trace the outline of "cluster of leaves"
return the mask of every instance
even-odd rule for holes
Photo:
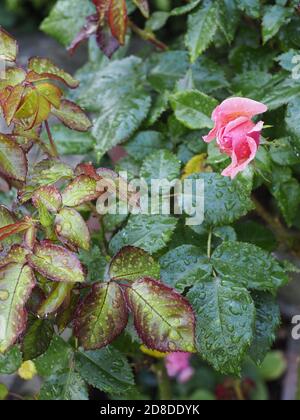
[[[293,269],[273,257],[278,241],[290,239],[283,221],[290,227],[299,227],[300,187],[299,183],[300,151],[298,119],[300,90],[293,59],[300,48],[297,1],[226,0],[177,2],[173,9],[148,13],[147,2],[59,0],[41,27],[66,46],[97,33],[89,39],[89,61],[75,76],[81,85],[64,99],[57,81],[75,89],[78,85],[75,79],[44,59],[30,59],[28,72],[14,67],[8,70],[8,80],[1,81],[1,107],[7,124],[13,124],[11,135],[1,135],[0,172],[9,186],[18,189],[12,212],[2,205],[0,212],[0,239],[5,251],[0,266],[0,335],[0,346],[6,365],[13,367],[4,373],[12,373],[21,359],[34,359],[39,374],[46,379],[40,397],[46,399],[87,399],[86,383],[112,395],[134,397],[134,380],[126,356],[139,360],[141,344],[162,351],[196,351],[218,371],[227,374],[239,374],[245,358],[250,356],[255,363],[261,363],[273,343],[280,318],[276,297],[278,289],[288,282],[287,270]],[[96,215],[95,202],[102,194],[98,181],[109,173],[114,183],[116,173],[101,168],[126,171],[131,179],[137,177],[174,180],[181,177],[205,181],[205,223],[201,226],[186,226],[186,215]],[[251,97],[267,104],[270,110],[266,117],[268,128],[254,164],[233,181],[219,175],[228,162],[213,143],[207,146],[200,138],[212,127],[211,112],[220,101],[231,95]],[[269,197],[268,207],[274,216],[257,204],[257,210],[271,225],[273,232],[250,217],[260,192]],[[14,63],[17,45],[2,29],[0,57]],[[158,53],[149,42],[137,41],[135,55],[127,55],[133,32],[161,47],[165,42],[171,49]],[[80,155],[94,164],[80,164],[74,170],[57,158],[56,146],[60,155]],[[32,145],[40,146],[49,157],[28,168],[27,156]],[[71,325],[75,334],[68,343],[53,332],[54,324],[60,333]],[[146,19],[144,30],[135,24],[136,5],[142,10]],[[126,156],[116,163],[111,150],[121,143]],[[86,222],[93,215],[101,222],[92,236]],[[50,113],[64,122],[50,127],[47,121]],[[93,125],[89,133],[90,122],[75,102],[92,115]],[[98,46],[109,55],[119,46],[110,62]],[[44,124],[49,141],[41,130]]]

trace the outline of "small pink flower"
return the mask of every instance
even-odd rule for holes
[[[177,378],[178,382],[184,383],[190,380],[194,374],[194,370],[190,365],[190,361],[191,353],[178,353],[170,353],[166,358],[166,367],[168,374],[171,378]]]
[[[244,170],[255,157],[260,143],[260,138],[264,123],[261,121],[256,124],[252,121],[253,117],[265,112],[269,109],[263,104],[250,99],[237,97],[226,100],[214,110],[212,116],[215,126],[207,136],[203,137],[204,141],[209,143],[216,138],[221,151],[231,157],[232,161],[231,165],[223,171],[222,175],[229,176],[233,179],[240,172]]]

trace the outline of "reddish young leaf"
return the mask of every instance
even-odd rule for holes
[[[90,233],[86,223],[80,214],[75,210],[71,208],[63,208],[57,215],[55,221],[55,229],[56,233],[63,243],[65,240],[67,245],[70,243],[74,246],[88,251],[90,247]]]
[[[133,0],[133,2],[139,9],[144,16],[144,17],[148,19],[150,14],[149,6],[148,1],[149,0]]]
[[[100,178],[100,177],[97,173],[94,167],[91,163],[82,163],[78,165],[77,166],[75,169],[75,174],[79,176],[82,175],[86,175],[90,177],[96,179],[94,180],[99,180]]]
[[[99,47],[104,54],[109,58],[111,58],[115,52],[119,49],[120,45],[120,44],[117,39],[113,36],[109,27],[105,23],[105,25],[99,27],[96,34],[96,39]]]
[[[53,109],[52,114],[56,116],[60,120],[64,123],[63,124],[72,129],[83,132],[88,131],[92,126],[91,122],[83,110],[79,106],[72,102],[68,100],[61,100],[61,104],[59,109]]]
[[[36,245],[32,254],[28,255],[27,259],[31,267],[33,268],[42,275],[54,281],[69,283],[81,283],[85,281],[84,276],[83,269],[79,260],[76,255],[63,247],[58,245],[55,245],[48,241],[44,241]]]
[[[118,41],[121,45],[125,45],[125,39],[127,28],[127,21],[128,23],[127,13],[126,0],[111,0],[110,3],[108,13],[108,20],[109,24],[112,34]]]
[[[85,202],[91,201],[96,199],[99,195],[97,188],[97,181],[93,178],[86,175],[80,175],[71,183],[70,183],[62,193],[63,205],[69,207],[76,207]]]
[[[74,287],[74,284],[70,283],[60,283],[55,285],[51,293],[41,305],[37,312],[40,317],[45,317],[50,314],[57,312],[67,298]]]
[[[16,60],[18,49],[17,43],[15,39],[2,28],[0,26],[0,60],[5,60],[11,62],[15,62]]]
[[[24,221],[26,220],[22,221],[0,228],[0,241],[1,241],[12,235],[23,232],[30,228],[32,225],[33,224],[29,221]]]
[[[48,211],[55,213],[56,212],[61,208],[62,204],[62,197],[58,189],[54,186],[44,186],[35,191],[35,192],[32,197],[32,201],[34,205],[37,209],[39,201],[40,203],[41,201]]]
[[[128,312],[123,292],[119,286],[113,282],[107,283],[99,283],[94,285],[91,292],[80,305],[76,314],[74,333],[79,340],[80,344],[87,350],[99,349],[109,344],[122,333],[126,326],[128,321]]]
[[[75,79],[68,73],[61,69],[49,60],[49,59],[37,57],[34,57],[29,60],[28,65],[28,69],[33,71],[36,74],[43,78],[44,80],[51,79],[57,80],[65,84],[71,88],[76,88],[79,86],[79,82]],[[35,76],[33,73],[29,74],[27,80],[30,80],[30,74],[32,78],[31,81],[35,81]],[[41,80],[41,78],[38,79]]]
[[[126,288],[126,295],[128,303],[133,313],[135,326],[138,333],[143,342],[148,348],[157,350],[163,352],[174,352],[178,351],[187,352],[195,352],[195,316],[191,306],[187,300],[174,290],[169,287],[150,278],[145,278],[137,281],[130,287]]]
[[[25,88],[23,85],[15,85],[17,86],[13,87],[10,93],[3,106],[3,114],[6,122],[9,127],[12,122],[14,117],[17,110],[20,105],[23,95]]]
[[[132,246],[128,246],[121,249],[119,253],[112,259],[109,270],[109,275],[111,279],[118,280],[136,281],[137,280],[145,277],[149,277],[158,279],[160,276],[160,267],[158,263],[154,260],[152,256],[142,249],[133,247]]]
[[[17,339],[25,330],[27,321],[27,313],[25,306],[35,285],[35,279],[31,268],[27,265],[11,263],[0,269],[0,349],[0,353],[4,352],[15,343]]]
[[[99,18],[98,13],[94,15],[88,16],[86,19],[86,23],[79,33],[76,36],[68,48],[68,50],[72,55],[76,49],[79,45],[82,42],[88,39],[91,35],[95,34],[99,25]]]
[[[3,176],[16,181],[24,182],[26,178],[27,172],[27,161],[26,156],[22,148],[11,139],[7,136],[0,134],[0,172]]]

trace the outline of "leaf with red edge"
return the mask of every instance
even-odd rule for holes
[[[82,266],[76,255],[60,245],[55,245],[48,241],[44,241],[34,246],[34,252],[26,257],[31,267],[33,268],[42,275],[54,281],[69,283],[81,283],[85,280]]]
[[[27,161],[26,156],[22,148],[11,139],[7,136],[0,134],[0,172],[3,176],[16,181],[24,182],[26,178],[27,172]]]
[[[20,105],[25,89],[26,88],[22,85],[17,85],[12,88],[12,89],[4,104],[3,105],[3,111],[4,119],[9,127],[12,122],[14,117],[17,110]]]
[[[128,321],[128,311],[122,289],[114,282],[107,283],[98,283],[94,285],[91,292],[83,301],[78,308],[75,319],[74,335],[79,339],[79,343],[87,350],[99,349],[109,344],[122,333],[126,326]]]
[[[84,132],[89,130],[92,126],[91,122],[84,111],[80,107],[74,103],[68,100],[61,100],[61,104],[59,109],[53,109],[52,114],[62,121],[62,123],[71,129]]]
[[[112,34],[118,41],[121,45],[125,45],[125,40],[127,28],[128,19],[127,14],[127,8],[125,0],[111,0],[108,11],[108,20],[109,24]]]
[[[133,2],[139,9],[143,15],[144,17],[148,19],[150,15],[150,11],[149,7],[148,0],[133,0]]]
[[[22,265],[26,264],[27,260],[26,258],[27,256],[30,252],[28,249],[23,246],[16,244],[12,246],[8,252],[0,261],[0,267],[3,267],[9,264],[14,263],[20,264]]]
[[[0,26],[0,60],[5,60],[11,62],[15,62],[16,60],[18,49],[17,43],[15,39],[2,28]]]
[[[15,343],[17,339],[25,330],[27,321],[27,313],[25,306],[35,285],[35,279],[31,268],[27,265],[12,263],[0,269],[0,353],[4,353],[7,349]]]
[[[41,96],[57,109],[60,107],[61,100],[63,93],[61,89],[54,85],[50,83],[39,83],[36,87],[40,96]]]
[[[85,202],[91,201],[96,199],[101,194],[97,190],[97,182],[95,179],[85,175],[79,175],[74,181],[70,183],[62,193],[63,205],[69,207],[76,207]]]
[[[78,46],[80,43],[88,39],[92,35],[96,33],[98,26],[99,22],[99,18],[97,14],[89,16],[86,19],[86,23],[80,31],[76,36],[68,48],[68,50],[72,55]]]
[[[28,221],[24,220],[24,221],[17,222],[13,224],[8,225],[1,228],[0,229],[0,241],[1,241],[12,235],[23,232],[30,228],[32,225],[32,224],[29,219]]]
[[[44,186],[35,191],[32,198],[33,205],[34,205],[37,209],[39,201],[40,203],[41,201],[48,211],[52,212],[56,212],[61,208],[62,204],[62,197],[58,189],[54,186]]]
[[[70,244],[74,246],[82,249],[88,251],[90,247],[90,233],[86,223],[80,214],[75,209],[69,208],[63,208],[57,215],[55,221],[55,229],[56,233],[63,243],[66,241],[66,244]]]
[[[126,295],[128,303],[133,313],[135,326],[138,333],[143,342],[148,348],[157,350],[163,352],[174,352],[178,351],[187,352],[195,352],[195,316],[192,308],[188,301],[173,289],[161,283],[150,278],[143,278],[132,284],[131,287],[126,288]]]
[[[13,67],[8,69],[7,69],[5,73],[5,77],[6,78],[0,79],[0,91],[8,86],[9,86],[13,87],[24,82],[26,77],[26,72],[22,69],[17,67]]]
[[[142,249],[131,246],[128,246],[121,249],[117,255],[112,259],[109,270],[109,275],[111,279],[118,281],[122,280],[133,281],[146,277],[149,277],[157,279],[160,277],[160,265],[156,262],[152,256]]]
[[[109,58],[111,58],[115,52],[119,49],[120,45],[120,44],[117,39],[113,36],[109,27],[105,23],[105,25],[98,28],[96,35],[96,40],[99,47],[104,54]]]
[[[73,76],[61,69],[53,63],[47,58],[34,57],[29,60],[28,65],[28,69],[41,76],[45,79],[52,79],[57,80],[65,84],[71,88],[76,88],[79,86],[79,82]],[[34,75],[31,76],[34,78]],[[29,75],[30,78],[30,72]]]
[[[4,206],[0,205],[0,228],[10,225],[14,224],[16,222],[16,218],[15,215]],[[0,243],[0,250],[2,251],[3,248],[9,247],[14,244],[21,242],[22,238],[18,235],[13,235],[4,240],[3,239]]]

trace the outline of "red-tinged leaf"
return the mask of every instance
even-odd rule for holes
[[[58,313],[56,317],[56,324],[58,328],[58,332],[61,333],[69,326],[75,317],[76,309],[78,308],[78,304],[80,299],[80,293],[77,291],[72,290],[70,295],[70,299],[65,300]]]
[[[79,343],[87,350],[99,349],[109,344],[122,333],[126,326],[128,321],[128,312],[122,289],[116,283],[111,282],[109,283],[99,283],[94,285],[91,292],[80,305],[76,314],[74,329],[75,336],[79,339]]]
[[[82,266],[76,255],[63,247],[58,245],[55,245],[47,241],[45,241],[35,246],[33,254],[28,255],[27,259],[31,267],[33,268],[42,275],[54,281],[69,283],[80,283],[84,282],[84,275]]]
[[[36,88],[38,91],[38,93],[52,105],[56,108],[60,107],[61,100],[63,93],[61,89],[54,85],[49,83],[41,83],[36,86]]]
[[[32,225],[33,224],[29,221],[22,221],[0,228],[0,241],[1,241],[12,235],[23,232],[30,228]]]
[[[109,274],[110,278],[119,281],[125,280],[130,281],[135,281],[145,277],[149,277],[159,279],[160,275],[160,267],[158,263],[154,260],[152,256],[142,249],[133,247],[132,246],[128,246],[121,249],[117,255],[112,259],[109,270]]]
[[[149,7],[148,0],[133,0],[133,2],[139,9],[143,15],[144,17],[148,19],[150,15],[150,11]]]
[[[72,182],[65,189],[62,194],[63,205],[69,207],[76,207],[83,203],[94,200],[98,198],[99,194],[97,190],[97,182],[95,179],[85,175],[80,175]]]
[[[127,22],[128,22],[126,2],[125,0],[111,0],[110,3],[108,13],[108,20],[109,24],[112,34],[118,41],[121,45],[125,45],[125,40],[127,28]]]
[[[23,265],[26,264],[27,260],[27,256],[30,252],[29,250],[22,246],[17,244],[12,246],[8,252],[0,261],[0,267],[3,267],[9,264],[10,264],[14,263]]]
[[[70,297],[70,294],[75,284],[69,283],[60,283],[55,285],[53,290],[50,294],[42,304],[38,310],[38,317],[47,317],[49,314],[56,313],[61,306],[68,297]]]
[[[126,296],[130,307],[133,313],[135,326],[138,333],[143,342],[148,348],[164,352],[174,352],[178,351],[187,352],[195,352],[195,316],[191,306],[187,300],[174,290],[167,286],[150,278],[145,278],[137,281],[130,287],[126,288]]]
[[[12,123],[14,117],[17,110],[20,105],[25,89],[26,88],[22,85],[15,85],[17,86],[13,87],[3,106],[3,112],[5,120],[8,126]]]
[[[10,225],[14,224],[16,222],[16,218],[13,213],[9,211],[5,206],[0,205],[0,228]],[[3,248],[9,247],[14,244],[21,242],[22,238],[18,235],[13,235],[4,240],[3,239],[0,243],[0,250],[2,251]]]
[[[3,176],[16,181],[24,182],[26,178],[27,172],[27,161],[26,156],[22,148],[11,139],[7,136],[0,134],[0,172]]]
[[[28,69],[41,76],[45,79],[53,79],[62,82],[71,88],[76,88],[79,86],[79,82],[73,78],[73,76],[61,69],[53,63],[47,58],[34,57],[29,60]]]
[[[89,230],[84,220],[80,214],[76,210],[69,208],[63,208],[57,215],[55,221],[55,229],[56,233],[61,240],[61,241],[74,246],[88,251],[90,247],[90,241],[91,239]]]
[[[39,201],[40,203],[41,201],[48,211],[55,213],[56,212],[61,208],[62,204],[62,197],[58,189],[54,186],[44,186],[35,191],[35,192],[32,197],[32,201],[34,205],[37,209]]]
[[[17,43],[15,39],[2,28],[0,26],[0,60],[5,60],[11,62],[15,62],[17,57],[18,49]]]
[[[15,343],[18,338],[25,330],[27,321],[27,313],[25,306],[35,285],[35,279],[32,270],[28,265],[16,264],[12,263],[0,269],[0,353],[4,353],[7,349]]]
[[[72,102],[67,100],[61,100],[61,104],[59,109],[53,109],[52,114],[56,116],[60,120],[64,123],[63,124],[72,129],[83,132],[87,131],[93,126],[86,114],[79,106]]]
[[[103,26],[98,28],[96,35],[96,37],[97,43],[102,52],[109,58],[111,58],[116,51],[120,48],[120,44],[116,38],[112,35],[110,28],[106,25]]]
[[[90,177],[96,179],[94,180],[99,180],[100,178],[95,169],[91,163],[82,163],[78,165],[77,166],[75,169],[75,174],[79,176],[82,175],[86,175]]]
[[[22,69],[17,67],[13,67],[8,69],[5,71],[5,76],[4,78],[0,80],[0,90],[1,90],[9,86],[13,87],[24,82],[26,77],[26,72]]]
[[[72,54],[74,53],[76,49],[82,42],[86,40],[91,36],[96,33],[99,23],[99,18],[97,14],[96,15],[88,16],[86,20],[86,24],[84,26],[76,36],[68,48],[68,51]]]

